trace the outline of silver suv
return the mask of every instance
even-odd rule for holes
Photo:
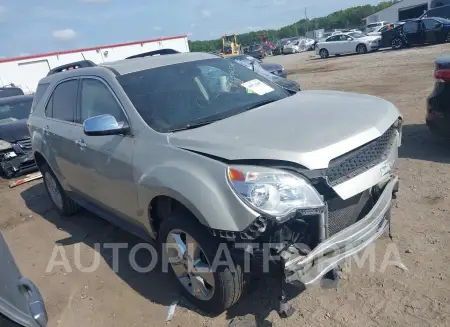
[[[180,53],[153,57],[129,59],[100,65],[81,63],[56,69],[40,81],[29,120],[33,151],[51,200],[61,215],[72,215],[82,206],[147,240],[158,240],[164,253],[180,260],[171,260],[170,271],[188,299],[205,311],[219,314],[238,301],[244,286],[248,270],[259,272],[258,267],[267,267],[263,258],[280,257],[271,273],[282,271],[281,282],[311,285],[337,269],[343,261],[379,238],[389,226],[391,202],[398,188],[398,178],[394,171],[401,139],[401,114],[392,103],[372,96],[330,91],[306,91],[290,94],[262,76],[231,60],[204,53]],[[217,253],[225,243],[234,265],[220,265],[213,268]]]

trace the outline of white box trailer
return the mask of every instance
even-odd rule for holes
[[[189,52],[189,48],[187,36],[174,36],[163,38],[110,45],[73,50],[42,54],[14,58],[0,59],[0,86],[10,85],[11,83],[20,88],[27,94],[35,93],[34,92],[40,79],[46,76],[49,71],[54,68],[63,65],[83,60],[90,60],[97,64],[125,59],[127,57],[141,53],[163,49],[173,49],[182,52]]]

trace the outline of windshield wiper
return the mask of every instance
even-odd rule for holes
[[[175,128],[170,130],[170,132],[174,132],[186,130],[192,129],[204,126],[220,120],[221,119],[217,119],[213,120],[202,121],[195,123],[187,124],[181,127]]]
[[[246,111],[260,107],[264,105],[269,104],[273,102],[278,101],[278,99],[274,100],[267,100],[261,101],[246,108],[245,107],[245,111]]]

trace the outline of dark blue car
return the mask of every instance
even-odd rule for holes
[[[450,42],[450,20],[439,17],[427,17],[425,18],[408,20],[394,28],[386,31],[382,33],[382,46],[392,47],[394,49],[398,49],[409,46],[430,44]]]
[[[450,137],[450,55],[449,54],[439,57],[435,62],[435,80],[436,78],[435,86],[431,94],[427,100],[427,109],[426,122],[431,131],[435,134],[446,137]]]

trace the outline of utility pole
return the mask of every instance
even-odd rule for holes
[[[307,33],[308,31],[308,21],[307,12],[307,8],[305,5],[305,19],[306,23],[304,24],[306,24],[306,28],[305,29]]]

